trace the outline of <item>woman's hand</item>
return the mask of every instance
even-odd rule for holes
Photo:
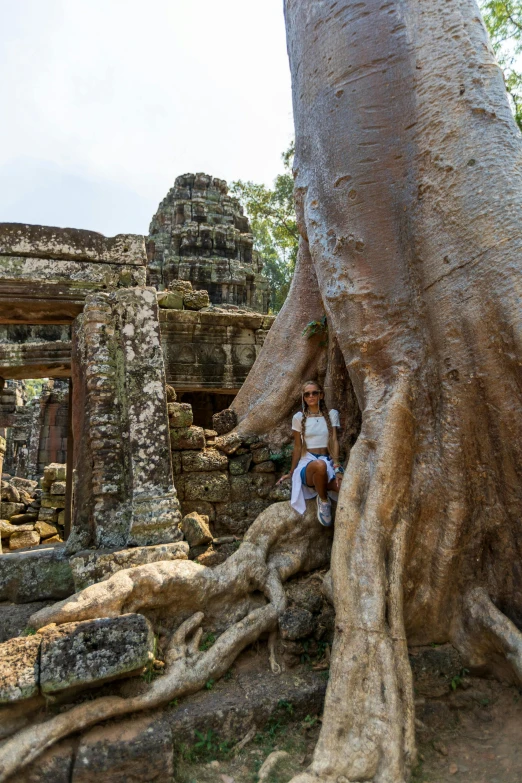
[[[292,472],[285,474],[282,476],[280,478],[276,483],[276,486],[283,482],[284,481],[292,477]]]

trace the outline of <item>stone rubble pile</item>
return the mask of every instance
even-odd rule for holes
[[[64,528],[65,488],[66,467],[64,464],[52,463],[44,468],[44,474],[40,481],[26,479],[18,477],[13,477],[6,473],[2,474],[0,513],[0,532],[3,549],[11,551],[37,546],[41,544],[46,545],[63,542]]]
[[[165,309],[174,309],[179,310],[184,309],[197,311],[209,307],[210,303],[209,295],[206,290],[193,290],[192,282],[183,280],[175,280],[170,283],[167,290],[157,292],[158,307]]]
[[[234,413],[228,409],[213,416],[214,430],[207,429],[194,425],[191,404],[177,402],[174,389],[167,387],[168,409],[174,481],[183,512],[182,529],[190,548],[190,557],[205,565],[214,565],[223,561],[237,546],[237,542],[259,514],[273,502],[289,500],[289,486],[275,486],[279,474],[267,444],[258,436],[242,438],[231,431],[236,423]]]

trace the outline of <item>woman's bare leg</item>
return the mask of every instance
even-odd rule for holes
[[[307,465],[306,472],[306,484],[311,487],[313,486],[319,495],[320,499],[325,503],[327,500],[327,466],[325,460],[314,460]]]

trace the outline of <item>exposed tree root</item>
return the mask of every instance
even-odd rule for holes
[[[192,613],[173,634],[166,655],[166,674],[154,681],[146,692],[133,698],[105,697],[73,707],[68,711],[41,724],[24,729],[9,740],[0,751],[0,781],[4,781],[21,767],[27,765],[53,744],[68,735],[85,729],[101,721],[133,712],[159,706],[173,699],[200,690],[208,680],[221,677],[229,668],[239,653],[265,633],[273,634],[279,616],[286,606],[282,582],[297,572],[323,566],[329,562],[331,535],[318,524],[314,504],[310,504],[305,515],[299,516],[286,502],[272,505],[261,514],[249,530],[240,548],[221,566],[211,569],[186,561],[172,561],[147,565],[117,573],[108,580],[91,586],[74,596],[36,613],[30,621],[37,629],[49,624],[112,616],[128,612],[168,607],[169,614],[182,617]],[[207,652],[198,651],[204,617],[223,624],[225,630]],[[273,657],[273,667],[279,666]]]

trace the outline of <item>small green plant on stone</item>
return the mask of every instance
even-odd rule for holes
[[[195,741],[192,747],[188,747],[185,743],[179,746],[179,751],[182,758],[189,763],[204,763],[217,759],[225,759],[229,757],[231,752],[231,744],[227,741],[221,741],[213,730],[209,729],[204,733],[195,730]]]
[[[294,709],[293,705],[289,702],[285,700],[279,700],[278,705],[277,705],[279,709],[281,709],[285,710],[288,714],[289,715],[293,715],[294,711]]]
[[[21,636],[28,636],[35,635],[37,630],[31,627],[27,627],[21,632]]]
[[[463,680],[466,675],[469,674],[469,670],[464,668],[460,673],[452,678],[451,683],[451,687],[454,692],[459,686],[462,686]]]
[[[326,315],[321,318],[322,319],[310,321],[303,330],[302,335],[309,339],[317,334],[324,335],[324,337],[327,338],[328,332],[328,327]],[[327,339],[323,339],[318,345],[325,346],[327,343]]]
[[[205,634],[200,643],[199,648],[200,651],[206,651],[212,647],[216,640],[215,633],[210,632]]]
[[[214,687],[215,681],[216,680],[210,679],[205,683],[205,689],[210,690]]]

